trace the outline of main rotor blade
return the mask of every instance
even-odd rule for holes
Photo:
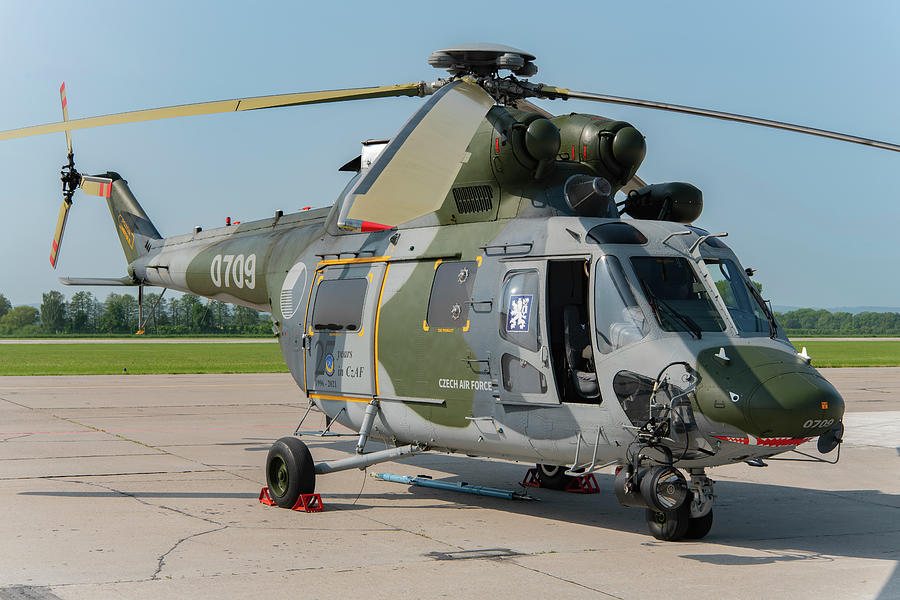
[[[418,110],[392,139],[351,190],[342,209],[339,225],[345,228],[353,228],[355,220],[360,227],[364,222],[379,224],[399,225],[437,210],[442,205],[459,170],[467,158],[467,148],[482,120],[494,104],[493,98],[478,85],[458,80],[443,86]]]
[[[655,109],[707,117],[779,129],[865,145],[896,152],[900,152],[900,145],[894,144],[873,139],[767,119],[682,105],[577,91],[545,85],[540,87],[540,92],[552,98],[573,98],[622,105]]]
[[[60,89],[60,96],[62,108],[63,118],[63,122],[68,122],[69,118],[68,119],[67,101],[65,87],[65,82],[62,82]],[[68,154],[72,154],[72,149],[71,134],[69,130],[66,130],[65,133],[66,137],[67,147]]]
[[[64,200],[60,208],[54,237],[52,243],[50,257],[50,263],[53,269],[55,269],[57,264],[68,213],[71,206],[71,203]]]
[[[362,88],[296,93],[197,103],[161,108],[133,111],[28,127],[0,132],[0,140],[4,140],[56,132],[134,122],[210,114],[322,103],[399,96],[419,96],[421,87],[420,83],[407,83],[407,84]]]

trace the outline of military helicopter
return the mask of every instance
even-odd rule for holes
[[[355,456],[316,464],[304,442],[291,435],[274,442],[266,461],[267,484],[277,505],[292,508],[301,494],[313,493],[317,476],[434,451],[535,462],[542,485],[562,489],[571,477],[616,465],[615,492],[622,505],[644,508],[650,533],[660,540],[701,539],[712,528],[714,492],[707,468],[741,462],[758,465],[817,437],[822,455],[840,449],[844,403],[839,394],[792,345],[723,236],[692,226],[702,212],[702,191],[682,181],[647,185],[635,174],[646,154],[645,138],[632,124],[590,114],[550,115],[527,99],[579,99],[664,110],[789,130],[900,152],[894,144],[780,122],[691,107],[577,91],[528,81],[536,73],[535,56],[505,45],[469,44],[437,51],[427,61],[450,74],[433,82],[235,99],[69,120],[64,86],[61,90],[63,122],[0,133],[0,140],[65,130],[69,157],[61,172],[63,199],[49,260],[55,269],[74,191],[105,197],[128,264],[125,278],[61,278],[63,284],[138,286],[169,288],[271,312],[286,364],[311,405],[358,434]],[[428,98],[392,139],[363,142],[361,155],[340,168],[354,175],[332,206],[187,234],[163,238],[117,172],[83,176],[75,167],[70,130],[155,119],[396,96]],[[373,435],[389,442],[385,450],[365,451]],[[830,461],[802,452],[808,460]]]

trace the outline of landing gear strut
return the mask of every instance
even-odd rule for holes
[[[371,465],[398,459],[425,451],[427,446],[417,443],[394,447],[374,452],[364,453],[366,442],[370,435],[378,408],[378,400],[373,400],[367,408],[360,432],[355,454],[347,458],[315,464],[306,444],[294,437],[283,437],[276,441],[269,451],[266,463],[266,475],[269,491],[276,504],[283,508],[293,508],[300,496],[314,493],[316,475],[324,474],[356,468],[363,469]]]

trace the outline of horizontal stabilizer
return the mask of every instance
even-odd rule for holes
[[[70,286],[138,286],[139,284],[133,281],[130,277],[112,278],[89,278],[67,277],[62,277],[58,279],[62,284]]]

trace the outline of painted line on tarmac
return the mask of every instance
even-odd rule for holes
[[[48,345],[87,344],[205,344],[226,343],[241,344],[264,343],[275,343],[279,340],[275,338],[191,338],[181,339],[161,338],[139,339],[105,339],[83,338],[68,338],[64,339],[0,339],[0,345],[6,344],[13,345]]]
[[[261,426],[249,427],[245,426],[225,427],[190,427],[168,428],[122,429],[113,430],[111,429],[93,429],[62,431],[5,432],[0,432],[0,436],[20,436],[43,435],[63,435],[86,434],[94,433],[103,434],[144,433],[162,433],[185,432],[208,431],[230,431],[286,429],[285,425],[277,425],[273,426]],[[304,430],[307,433],[316,433],[322,431],[319,429]],[[300,433],[304,433],[303,429]]]
[[[76,389],[80,390],[85,389],[123,389],[134,390],[139,382],[137,381],[132,385],[102,385],[84,386],[80,385],[76,386],[72,385],[62,386],[0,386],[0,390],[48,390],[59,389],[72,390]],[[209,383],[161,385],[152,385],[153,388],[175,388],[182,389],[186,388],[209,387],[279,387],[285,385],[282,383],[248,383],[244,384],[229,382],[223,382],[221,383]],[[138,375],[132,375],[126,377],[141,377]],[[284,373],[272,373],[276,376]],[[113,375],[114,378],[119,375]]]

